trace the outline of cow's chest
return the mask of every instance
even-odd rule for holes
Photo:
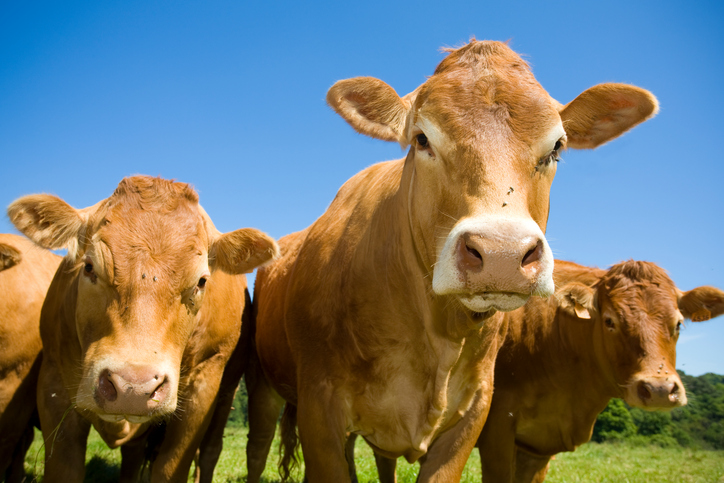
[[[412,463],[426,453],[431,443],[439,433],[457,423],[469,409],[479,389],[487,384],[480,371],[482,361],[473,357],[465,351],[462,345],[435,353],[435,357],[419,352],[401,360],[393,354],[376,360],[374,371],[375,376],[364,381],[358,381],[353,385],[356,389],[348,400],[348,431],[359,434],[382,453],[392,457],[403,456]]]

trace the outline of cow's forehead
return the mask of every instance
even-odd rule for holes
[[[534,146],[542,139],[547,140],[553,130],[562,135],[563,131],[556,103],[535,79],[527,65],[519,56],[505,45],[497,42],[474,42],[453,52],[438,67],[435,73],[420,89],[415,101],[414,124],[421,116],[441,126],[456,143],[465,143],[495,134],[505,135],[508,139],[512,136],[528,146]]]
[[[158,272],[178,279],[176,283],[182,283],[187,271],[195,271],[201,259],[208,252],[209,240],[205,224],[195,197],[181,190],[171,189],[169,185],[159,187],[152,183],[141,190],[117,190],[95,214],[93,233],[88,233],[90,242],[94,245],[94,252],[108,268],[112,268],[114,282],[118,284],[129,278],[136,278],[136,272],[152,268]]]

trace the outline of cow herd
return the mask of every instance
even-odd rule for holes
[[[649,262],[626,261],[604,271],[554,259],[545,236],[551,186],[561,150],[596,148],[656,114],[655,96],[640,87],[609,83],[591,87],[563,106],[538,84],[525,62],[504,43],[474,41],[449,53],[424,84],[402,98],[382,80],[363,76],[337,82],[328,92],[327,103],[358,132],[410,148],[404,159],[374,164],[345,182],[325,213],[306,229],[275,241],[255,228],[219,233],[188,184],[141,176],[123,179],[110,197],[78,210],[53,195],[28,195],[8,207],[9,220],[27,237],[0,234],[0,480],[23,481],[23,460],[38,424],[44,436],[46,482],[80,482],[84,478],[86,441],[92,425],[110,448],[121,447],[121,481],[186,481],[195,459],[198,481],[211,482],[235,390],[244,374],[249,394],[248,482],[260,482],[281,411],[282,479],[287,479],[295,446],[300,442],[309,482],[354,481],[353,440],[361,435],[375,452],[381,482],[395,482],[395,459],[420,462],[418,482],[458,482],[472,450],[480,448],[484,482],[543,482],[551,456],[589,441],[596,416],[614,396],[643,409],[668,409],[686,404],[686,392],[676,372],[676,343],[683,320],[704,321],[724,313],[724,292],[709,286],[681,292],[661,268]],[[243,275],[257,268],[253,305]],[[67,252],[62,259],[48,250]]]

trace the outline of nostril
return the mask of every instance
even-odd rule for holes
[[[669,399],[673,402],[675,402],[679,397],[679,386],[675,381],[671,390],[669,394]]]
[[[538,261],[542,258],[543,250],[543,243],[539,240],[534,247],[527,252],[524,256],[520,265],[524,268]]]
[[[651,399],[652,395],[645,382],[641,381],[638,385],[637,390],[639,398],[643,401],[647,401]]]
[[[115,386],[111,380],[111,375],[109,371],[104,371],[99,377],[97,390],[101,398],[106,401],[111,402],[115,401],[118,396],[117,390]]]
[[[473,248],[472,248],[466,244],[465,247],[468,253],[474,257],[482,261],[483,258],[479,251]]]

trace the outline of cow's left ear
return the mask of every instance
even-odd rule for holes
[[[658,111],[658,103],[655,97],[647,90],[627,84],[605,83],[589,88],[560,110],[560,114],[567,137],[567,146],[576,149],[592,149],[617,137],[642,122],[654,116]]]
[[[20,263],[22,259],[22,255],[17,249],[12,246],[2,243],[0,243],[0,271],[7,269]]]
[[[217,268],[231,274],[249,273],[258,267],[278,257],[279,249],[273,238],[258,230],[250,228],[246,228],[223,234],[213,242],[209,251],[209,260],[212,268]]]
[[[724,313],[724,292],[714,287],[708,286],[701,286],[686,292],[679,291],[678,296],[678,303],[679,309],[684,317],[696,322],[705,321],[718,316]]]
[[[591,319],[596,310],[595,307],[595,292],[593,288],[578,282],[572,282],[555,291],[555,295],[559,302],[560,307],[571,315],[575,316],[582,319]]]

